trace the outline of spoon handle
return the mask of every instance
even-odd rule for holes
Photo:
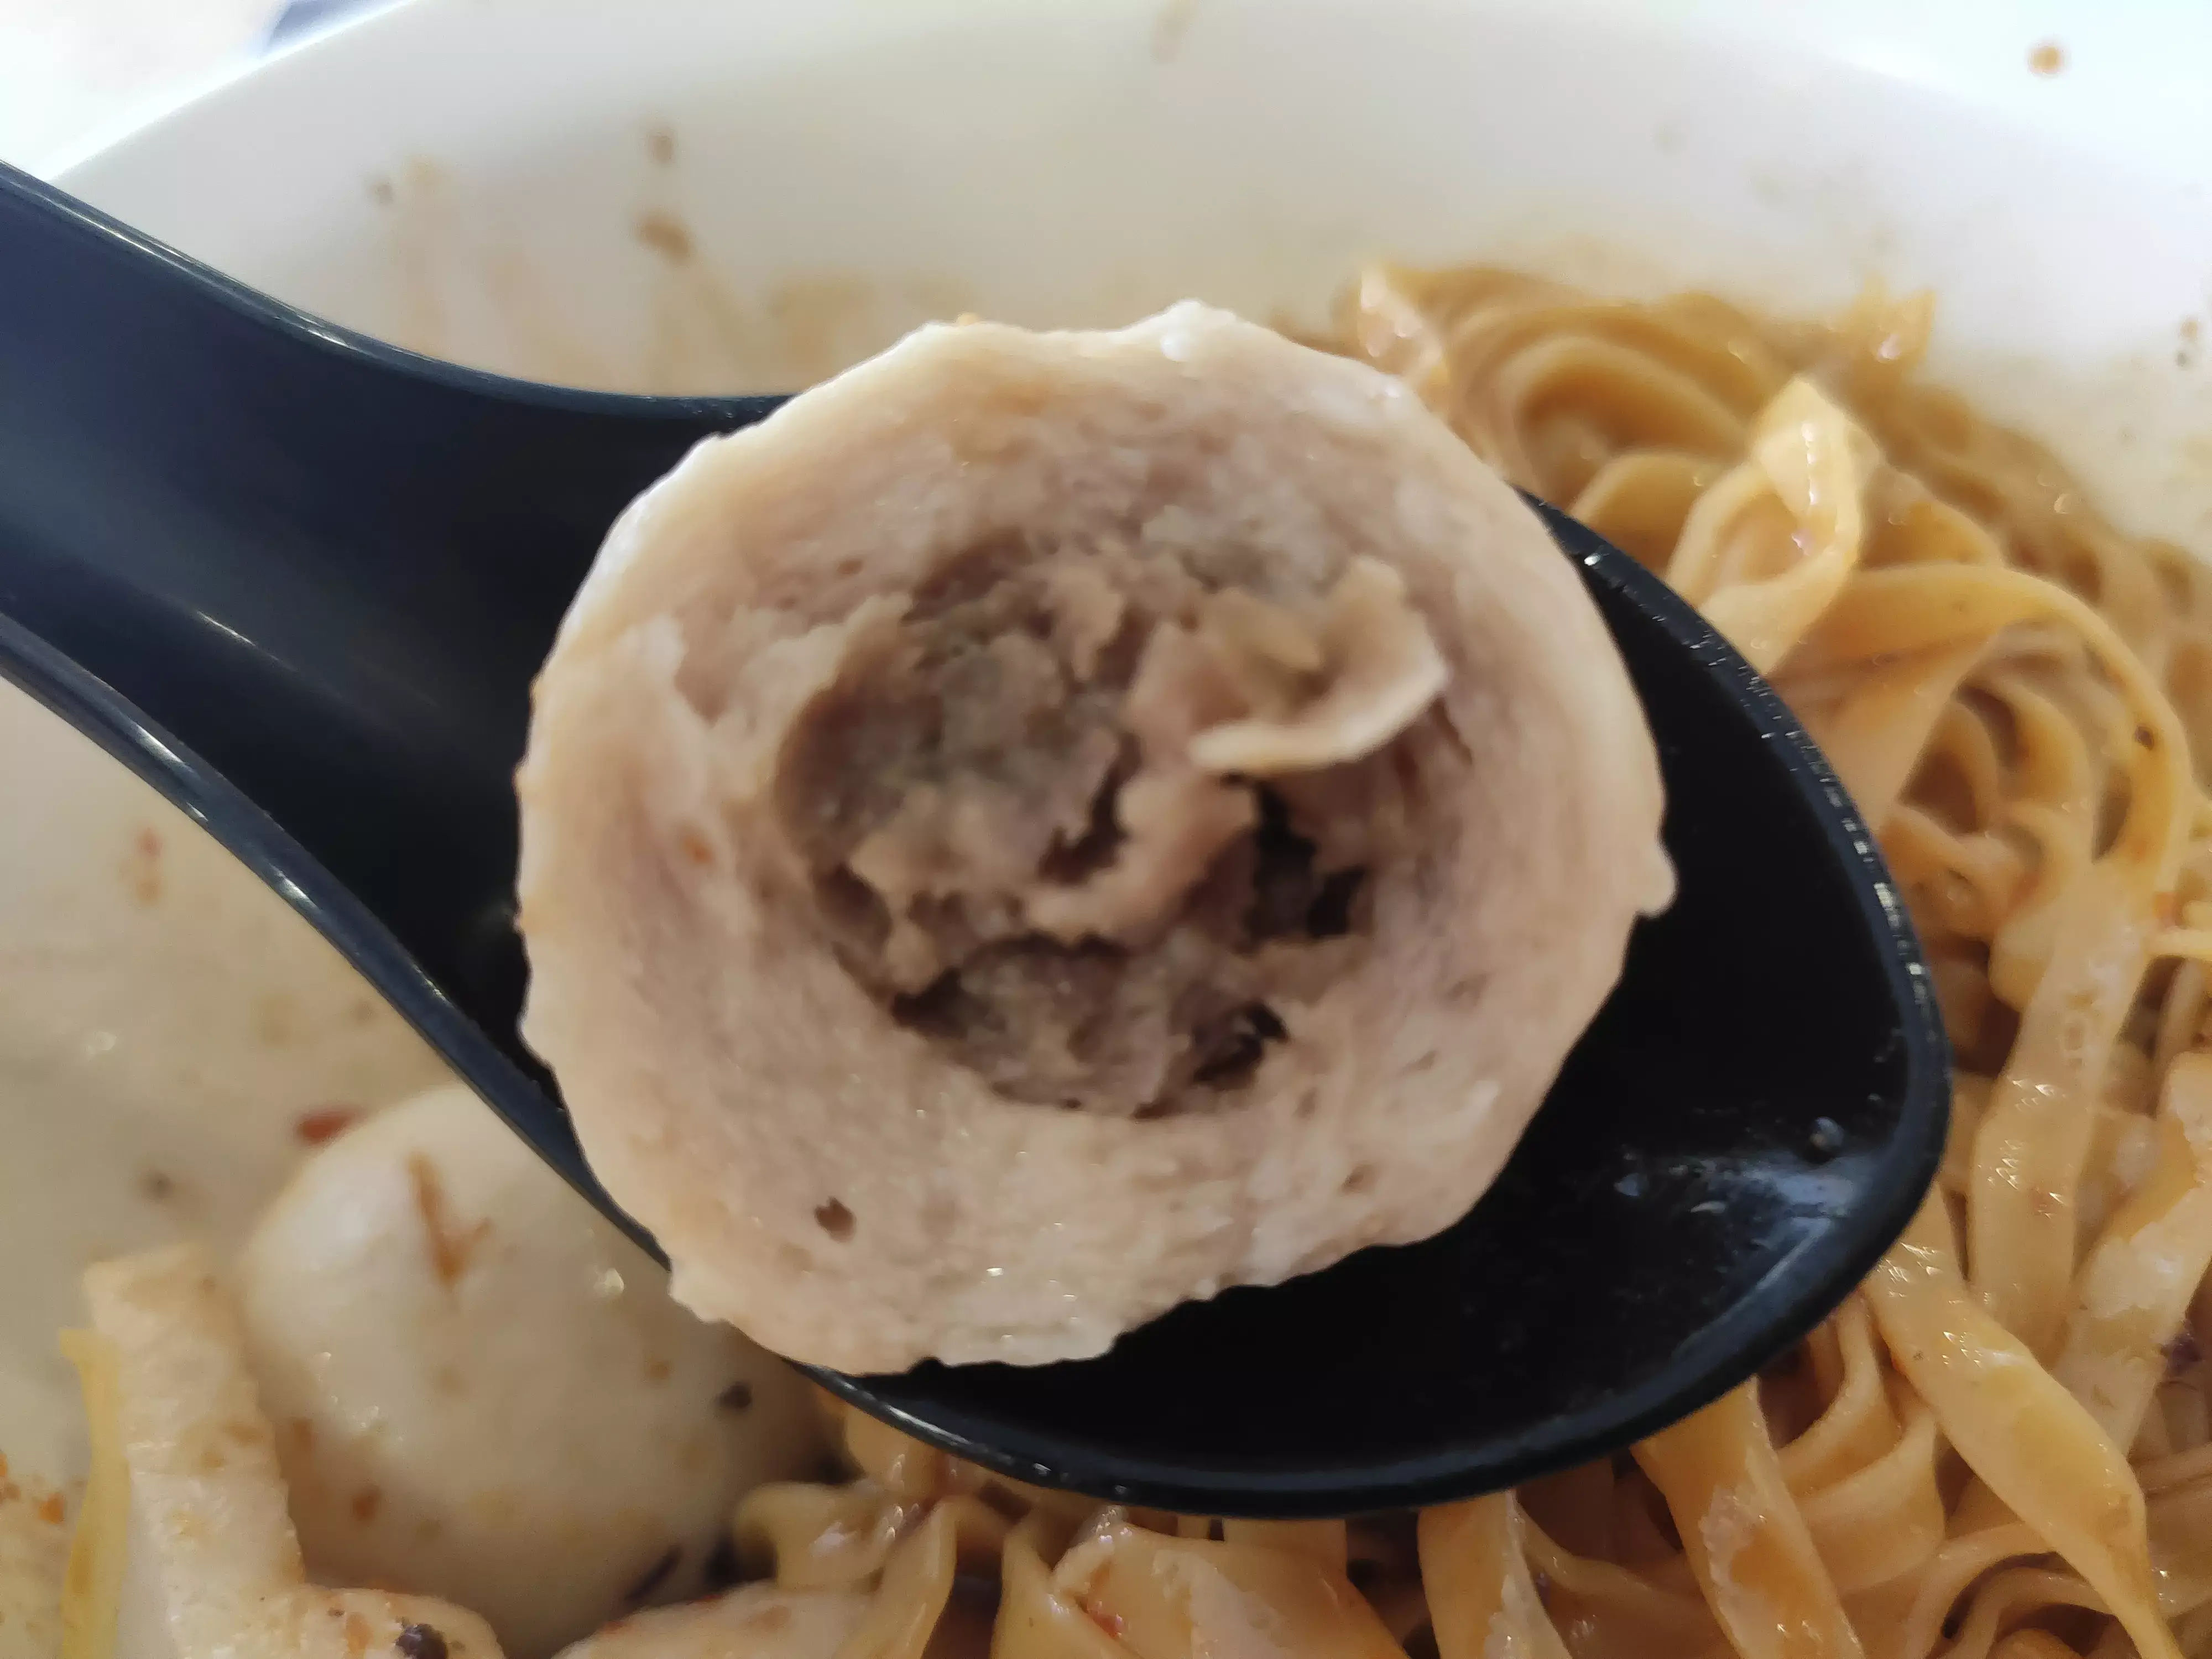
[[[337,329],[234,283],[19,172],[0,166],[0,668],[190,811],[328,934],[494,1099],[538,1073],[514,1032],[522,965],[507,922],[516,848],[510,770],[524,748],[529,682],[605,526],[629,500],[704,434],[759,418],[776,399],[636,399],[530,385],[440,363]]]

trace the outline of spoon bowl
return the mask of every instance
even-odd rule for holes
[[[1461,1224],[1421,1245],[1366,1251],[1323,1273],[1180,1307],[1091,1361],[1034,1368],[925,1365],[896,1377],[817,1376],[830,1389],[917,1436],[1021,1480],[1188,1512],[1279,1516],[1339,1514],[1467,1496],[1613,1450],[1741,1382],[1824,1317],[1904,1228],[1940,1159],[1948,1108],[1948,1051],[1916,939],[1872,840],[1817,749],[1767,686],[1698,616],[1625,555],[1546,507],[1620,647],[1659,743],[1680,896],[1632,938],[1622,982],[1583,1038],[1499,1181]],[[639,398],[568,391],[459,369],[356,337],[250,292],[18,173],[0,175],[0,669],[190,812],[318,927],[550,1164],[650,1249],[590,1175],[550,1081],[516,1035],[525,972],[511,918],[516,836],[511,773],[525,746],[531,682],[610,522],[700,438],[765,418],[780,398]]]

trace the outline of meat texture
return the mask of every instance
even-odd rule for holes
[[[677,1297],[790,1357],[854,1371],[898,1370],[922,1358],[1036,1363],[1089,1355],[1176,1302],[1316,1269],[1368,1244],[1425,1238],[1463,1215],[1497,1174],[1571,1045],[1617,978],[1632,923],[1669,898],[1656,756],[1624,668],[1572,569],[1527,506],[1392,380],[1188,304],[1119,332],[1036,334],[988,324],[930,327],[744,432],[702,444],[615,526],[541,675],[520,788],[522,923],[532,972],[526,1035],[556,1072],[594,1170],[671,1255]]]

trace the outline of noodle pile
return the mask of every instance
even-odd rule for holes
[[[1776,326],[1704,296],[1619,305],[1512,274],[1376,270],[1346,295],[1331,345],[1401,376],[1512,481],[1565,507],[1666,577],[1771,676],[1822,743],[1881,839],[1926,941],[1960,1066],[1953,1136],[1936,1190],[1869,1281],[1786,1362],[1622,1456],[1415,1517],[1270,1525],[1124,1511],[998,1482],[859,1417],[844,1421],[854,1480],[760,1488],[738,1513],[740,1556],[788,1588],[866,1588],[874,1599],[839,1659],[912,1659],[989,1650],[996,1659],[1798,1659],[1802,1656],[2027,1659],[2212,1653],[2212,1395],[2196,1333],[2212,1254],[2212,824],[2188,756],[2212,753],[2212,594],[2186,553],[2113,530],[2045,452],[1914,380],[1929,307],[1873,295],[1832,326]]]

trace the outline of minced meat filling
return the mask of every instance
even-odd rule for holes
[[[1016,1100],[1138,1116],[1206,1108],[1248,1079],[1286,1027],[1271,1000],[1310,995],[1337,971],[1363,932],[1367,868],[1403,835],[1405,792],[1384,749],[1436,699],[1444,667],[1395,574],[1373,560],[1355,560],[1328,592],[1300,605],[1206,586],[1173,558],[1111,546],[1033,552],[1012,544],[971,553],[913,598],[902,614],[855,629],[836,679],[803,710],[780,755],[775,799],[783,825],[811,872],[825,927],[846,968],[895,1015]]]

